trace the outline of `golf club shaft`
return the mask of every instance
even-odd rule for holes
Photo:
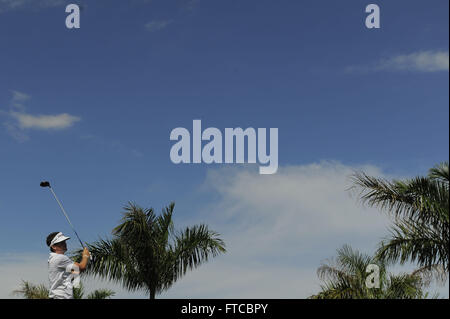
[[[61,203],[52,188],[53,187],[49,187],[55,199],[59,205],[63,213],[72,229],[78,239],[80,243],[83,248],[85,247],[79,236],[76,231],[71,222]]]

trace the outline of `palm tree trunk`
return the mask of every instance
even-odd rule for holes
[[[150,292],[150,299],[155,299],[155,289],[151,289]]]

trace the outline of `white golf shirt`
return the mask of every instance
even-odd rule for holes
[[[56,299],[73,299],[73,286],[72,282],[73,278],[72,271],[74,263],[71,259],[63,254],[58,254],[51,252],[48,261],[49,279],[50,285],[49,298]]]

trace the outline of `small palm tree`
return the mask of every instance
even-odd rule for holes
[[[22,295],[26,299],[49,299],[49,290],[44,284],[36,285],[27,281],[23,281],[19,289],[12,292],[17,295]],[[111,290],[107,289],[100,289],[90,293],[87,297],[87,299],[108,299],[116,293]],[[85,293],[84,288],[82,284],[77,288],[73,288],[73,299],[82,299]]]
[[[115,292],[109,289],[97,289],[87,295],[86,299],[109,299],[116,294],[115,293]],[[80,283],[79,287],[75,288],[74,286],[73,291],[73,298],[76,299],[83,299],[85,294],[85,290],[83,285],[84,284]]]
[[[189,270],[193,269],[206,262],[211,258],[226,252],[225,245],[219,234],[209,230],[206,225],[198,225],[176,232],[174,228],[172,218],[174,207],[174,202],[164,208],[161,215],[156,216],[153,209],[145,209],[130,203],[124,209],[122,223],[113,229],[113,238],[106,240],[101,239],[97,242],[87,245],[93,257],[85,273],[121,283],[128,291],[144,290],[149,294],[150,299],[154,299],[156,295],[168,289]],[[81,250],[76,257],[81,259]]]
[[[423,280],[424,270],[417,271],[411,274],[403,274],[395,275],[387,273],[387,265],[375,257],[360,253],[347,245],[337,250],[337,258],[327,263],[323,263],[319,268],[317,272],[319,277],[324,283],[321,287],[321,292],[315,295],[308,297],[312,299],[409,299],[424,298],[428,295],[423,292],[423,288],[429,284],[427,281]],[[370,264],[379,266],[379,288],[371,288],[365,283],[369,274],[367,271]]]
[[[377,253],[379,258],[390,262],[399,261],[403,264],[408,261],[417,262],[420,267],[438,270],[443,268],[440,275],[445,277],[449,270],[449,164],[445,162],[431,168],[427,177],[418,177],[404,181],[388,181],[383,179],[371,177],[363,173],[358,173],[353,176],[355,187],[360,189],[362,201],[385,210],[394,218],[394,226],[391,230],[391,236],[381,243]]]
[[[18,290],[13,291],[13,293],[17,295],[21,295],[26,299],[49,299],[49,291],[47,287],[43,284],[37,285],[35,285],[27,281],[23,280]]]
[[[109,289],[98,289],[93,292],[89,294],[88,293],[87,299],[108,299],[115,295],[115,292]]]

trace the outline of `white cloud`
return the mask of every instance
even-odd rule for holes
[[[12,95],[10,103],[10,110],[6,111],[0,110],[0,115],[5,116],[7,120],[2,123],[8,134],[18,141],[23,142],[29,139],[28,135],[26,134],[26,130],[60,130],[69,128],[75,123],[81,120],[81,118],[76,116],[65,113],[60,114],[34,115],[27,112],[24,103],[31,99],[31,96],[23,92],[11,90]]]
[[[257,225],[265,230],[264,237],[270,236],[281,240],[291,233],[300,233],[304,236],[318,236],[317,230],[327,228],[327,235],[349,232],[360,234],[364,234],[383,225],[378,214],[369,213],[357,204],[355,199],[346,190],[350,187],[349,176],[357,169],[362,169],[372,175],[382,175],[378,167],[368,166],[354,168],[333,162],[324,162],[318,164],[284,167],[282,171],[267,178],[260,176],[249,170],[222,170],[210,172],[206,183],[218,192],[223,199],[225,206],[233,208],[221,213],[221,218],[225,220],[239,219],[242,227],[249,227],[253,228]],[[284,232],[285,229],[293,232]]]
[[[204,188],[212,190],[214,194],[205,194],[205,197],[217,198],[197,219],[186,221],[186,224],[195,224],[204,221],[221,234],[227,245],[228,253],[188,274],[162,297],[179,298],[305,298],[319,291],[320,283],[317,278],[316,271],[321,262],[335,255],[336,249],[347,243],[362,252],[373,253],[381,238],[388,235],[387,228],[390,222],[386,215],[375,209],[364,208],[357,201],[357,196],[351,196],[347,190],[351,186],[349,176],[356,170],[362,170],[373,176],[386,177],[379,168],[372,166],[363,166],[353,167],[333,162],[325,162],[317,164],[281,167],[277,174],[267,176],[245,169],[219,169],[209,173]]]
[[[155,32],[163,29],[173,22],[173,20],[155,20],[148,22],[145,26],[146,30],[150,32]]]
[[[14,112],[10,113],[13,118],[17,119],[19,127],[22,129],[36,129],[47,130],[52,129],[56,130],[65,129],[71,127],[75,122],[80,121],[80,118],[66,113],[55,115],[33,115],[24,113]]]
[[[449,71],[449,51],[421,51],[408,54],[395,56],[383,59],[374,64],[366,66],[351,66],[346,69],[349,72],[366,72],[389,71],[403,71],[426,72],[434,72]]]
[[[379,70],[408,70],[415,71],[426,72],[449,71],[449,52],[439,51],[434,52],[432,51],[423,51],[405,55],[399,55],[385,60],[380,62],[378,66]]]

